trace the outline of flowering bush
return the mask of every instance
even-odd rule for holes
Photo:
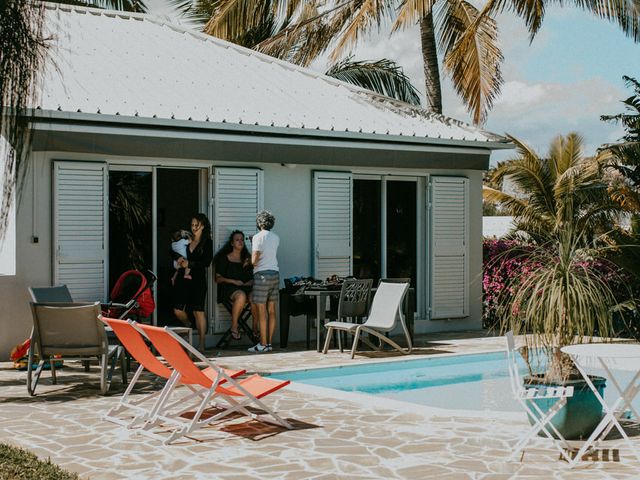
[[[531,265],[528,255],[534,248],[518,240],[485,239],[483,245],[483,327],[491,329],[499,326],[498,309],[505,296],[512,294],[517,284],[517,280],[530,271]]]
[[[513,312],[517,314],[518,306],[509,301],[518,287],[540,264],[532,259],[535,246],[517,240],[485,239],[483,243],[483,327],[488,329],[499,328],[500,320],[498,312],[501,305],[510,304]],[[597,258],[576,262],[576,268],[583,268],[596,273],[598,277],[607,284],[619,304],[623,304],[633,298],[640,298],[640,281],[634,276],[606,259]],[[640,340],[640,319],[635,311],[621,308],[614,314],[615,323],[614,328],[620,336],[629,336]]]

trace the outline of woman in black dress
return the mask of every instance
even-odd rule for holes
[[[218,284],[218,303],[227,300],[232,306],[232,317],[231,334],[234,339],[240,339],[241,335],[238,330],[238,319],[249,299],[253,283],[253,268],[250,261],[250,254],[246,246],[243,232],[237,230],[232,232],[227,243],[215,255],[215,266],[216,270],[215,279]]]
[[[176,259],[180,268],[176,279],[174,305],[174,313],[177,319],[185,326],[191,326],[188,316],[188,310],[193,313],[199,337],[199,350],[204,352],[207,321],[205,314],[205,303],[207,291],[207,268],[211,265],[213,254],[213,243],[211,237],[211,226],[207,216],[199,212],[191,219],[191,231],[193,235],[193,239],[188,246],[186,258],[180,256]],[[191,279],[184,279],[184,268],[189,268]]]

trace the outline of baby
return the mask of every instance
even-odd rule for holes
[[[173,251],[185,259],[187,258],[187,250],[192,238],[192,234],[186,230],[178,230],[172,235],[171,240],[172,240],[171,247],[172,251]],[[175,280],[178,272],[179,266],[177,260],[173,260],[173,265],[175,272],[171,279],[172,285],[175,284]],[[191,279],[190,273],[190,269],[186,267],[184,274],[184,279]]]

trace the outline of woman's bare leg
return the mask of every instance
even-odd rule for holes
[[[188,327],[192,326],[188,318],[188,316],[185,310],[181,310],[174,308],[174,314],[178,321],[184,325],[184,326]]]
[[[195,311],[193,312],[195,320],[196,327],[199,337],[199,344],[198,349],[203,352],[205,349],[206,322],[205,311]]]
[[[238,321],[241,314],[247,302],[247,297],[245,293],[241,290],[236,290],[231,297],[232,302],[232,306],[231,319],[232,323],[231,328],[233,332],[238,332]]]

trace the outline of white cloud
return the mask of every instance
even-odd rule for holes
[[[578,81],[572,84],[542,83],[531,84],[521,81],[510,81],[505,84],[502,95],[492,112],[486,127],[499,133],[507,132],[525,141],[538,150],[545,150],[554,136],[576,131],[585,137],[587,153],[592,154],[603,143],[617,140],[622,134],[620,127],[600,121],[600,115],[620,111],[619,99],[624,98],[625,92],[601,78],[595,78]]]

